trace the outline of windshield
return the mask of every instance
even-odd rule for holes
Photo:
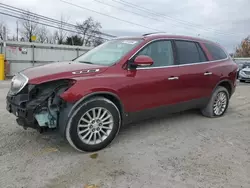
[[[117,62],[118,61],[125,55],[139,44],[143,40],[141,39],[126,39],[120,40],[122,39],[112,40],[104,43],[96,47],[84,54],[73,60],[78,62],[92,64],[107,65],[111,65]]]

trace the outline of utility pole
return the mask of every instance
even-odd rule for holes
[[[3,53],[5,56],[6,52],[6,47],[7,35],[6,28],[7,27],[3,26]]]
[[[3,27],[3,41],[6,41],[7,39],[6,27],[4,25]]]
[[[17,29],[17,35],[16,40],[18,41],[19,34],[18,21],[16,21]]]

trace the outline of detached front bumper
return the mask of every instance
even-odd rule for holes
[[[36,129],[39,128],[39,127],[35,120],[33,112],[33,109],[28,109],[26,106],[26,109],[23,105],[27,102],[29,98],[27,94],[21,94],[14,96],[8,94],[6,98],[6,108],[8,112],[14,114],[17,118],[16,120],[18,124],[19,125],[25,128],[29,127],[32,128]]]

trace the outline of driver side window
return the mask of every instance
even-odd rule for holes
[[[154,62],[150,67],[156,67],[169,66],[174,64],[173,52],[172,47],[171,41],[163,40],[159,41],[156,41],[149,44],[142,49],[134,58],[139,55],[146,55],[152,58]]]

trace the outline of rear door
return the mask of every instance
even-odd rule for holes
[[[205,72],[209,72],[211,74],[206,76],[209,78],[209,83],[206,85],[210,88],[210,92],[211,94],[213,90],[216,85],[217,84],[218,84],[221,79],[232,79],[228,73],[232,71],[233,71],[234,68],[230,64],[231,61],[225,51],[219,46],[213,43],[207,42],[208,43],[203,43],[204,49],[206,49],[211,56],[211,62],[207,65],[206,70]]]
[[[182,94],[181,98],[181,102],[188,101],[195,99],[200,99],[207,96],[208,92],[209,94],[210,87],[208,86],[209,82],[209,77],[211,73],[210,72],[206,72],[208,65],[209,67],[208,59],[202,49],[199,43],[193,41],[179,40],[175,40],[175,45],[177,56],[177,60],[181,74],[180,76],[181,90],[181,94]]]
[[[139,55],[146,55],[151,57],[154,61],[153,65],[146,67],[137,67],[136,70],[132,70],[128,71],[130,77],[130,81],[128,92],[129,90],[129,97],[126,102],[130,112],[143,110],[176,103],[179,99],[177,93],[179,92],[180,88],[179,78],[180,74],[178,67],[175,64],[172,45],[172,41],[168,40],[158,40],[148,44],[135,55],[131,60],[135,59]]]

